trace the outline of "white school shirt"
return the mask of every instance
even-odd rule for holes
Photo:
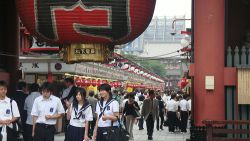
[[[29,95],[28,96],[25,100],[24,106],[24,110],[28,111],[27,112],[27,117],[26,124],[32,125],[32,120],[31,111],[33,106],[34,100],[38,97],[42,95],[38,92],[33,92]]]
[[[20,115],[17,104],[13,99],[12,102],[12,112],[11,109],[10,101],[11,99],[7,97],[6,96],[4,100],[0,100],[0,120],[11,120],[12,118],[12,113],[13,111],[13,116],[17,118],[21,117],[20,116]],[[11,123],[9,126],[11,128],[13,127]],[[2,127],[1,123],[0,126],[1,127]]]
[[[171,100],[167,102],[166,107],[167,110],[169,111],[176,112],[178,109],[178,102],[174,101],[176,100],[171,99]]]
[[[70,125],[71,125],[75,127],[85,127],[85,121],[92,121],[93,119],[93,115],[91,106],[90,104],[86,106],[86,110],[85,108],[81,109],[82,107],[82,105],[78,105],[77,111],[76,109],[72,107],[72,104],[71,107],[71,114]],[[76,117],[79,117],[79,119],[76,119]],[[76,114],[75,115],[75,110],[76,110]]]
[[[43,96],[40,96],[35,99],[31,113],[32,116],[36,116],[38,117],[36,121],[36,123],[40,123],[52,125],[55,125],[57,120],[56,119],[52,119],[46,120],[45,115],[48,115],[61,114],[65,113],[63,106],[60,99],[59,98],[52,95],[48,98],[50,99],[44,99]]]
[[[188,101],[184,99],[183,99],[179,102],[180,110],[183,111],[188,111],[189,109]]]
[[[64,98],[68,96],[73,86],[72,84],[71,86],[70,86],[63,91],[62,98]],[[74,98],[73,95],[69,100],[70,103],[72,103]]]
[[[191,105],[192,107],[191,100],[190,98],[188,101],[189,109],[190,112],[191,110]]]
[[[118,113],[119,111],[119,103],[115,100],[111,102],[107,107],[104,112],[104,115],[114,115],[114,113]],[[103,117],[101,117],[98,122],[98,127],[110,127],[111,125],[111,120],[109,120],[103,121],[102,118]],[[100,112],[101,114],[100,107],[100,102],[99,100],[96,106],[96,113],[98,117],[96,118],[99,118]],[[113,121],[113,126],[118,126],[118,121],[114,122]],[[105,107],[106,101],[103,101],[103,108]]]

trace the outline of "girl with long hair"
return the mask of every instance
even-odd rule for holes
[[[68,127],[68,131],[66,137],[66,141],[89,141],[88,135],[89,121],[91,121],[93,120],[93,116],[92,109],[90,104],[87,100],[86,97],[86,93],[85,89],[81,88],[77,88],[76,93],[76,100],[74,100],[67,112],[67,117],[70,122]]]

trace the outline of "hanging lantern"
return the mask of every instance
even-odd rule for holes
[[[136,68],[134,71],[136,73],[138,73],[139,69]]]
[[[121,68],[121,69],[125,70],[129,68],[129,65],[128,64],[124,64]]]
[[[109,85],[112,87],[114,87],[114,82],[109,82]]]
[[[119,80],[117,83],[118,88],[119,87],[123,86],[122,85],[122,84]]]
[[[129,70],[132,71],[136,70],[135,69],[134,65],[133,67],[132,65]]]
[[[93,87],[94,85],[94,88],[97,84],[97,83],[96,79],[92,79],[92,83],[91,83]]]
[[[108,81],[106,80],[102,80],[102,84],[108,84]]]
[[[144,74],[144,71],[140,71],[139,74],[142,75]]]
[[[188,83],[188,79],[184,77],[184,78],[181,79],[180,84],[179,84],[181,89],[185,88]]]
[[[112,54],[114,45],[124,44],[133,40],[139,36],[148,26],[152,18],[156,0],[95,0],[91,1],[79,0],[59,0],[55,1],[51,0],[43,1],[45,0],[17,0],[16,3],[20,18],[22,22],[31,34],[40,40],[42,40],[52,44],[64,45],[64,61],[68,62],[87,61],[99,61],[101,62],[106,61],[107,56]]]
[[[114,81],[113,84],[114,87],[118,87],[118,82],[116,81]]]
[[[82,78],[81,81],[81,87],[84,87],[85,85],[85,78]]]
[[[81,79],[78,77],[76,77],[75,80],[75,84],[76,86],[80,86],[81,84]]]
[[[97,81],[97,86],[99,87],[101,84],[102,82],[99,78]]]
[[[133,85],[129,83],[128,85],[127,83],[127,87],[133,87]]]
[[[91,84],[91,80],[89,79],[85,79],[85,84],[86,86],[90,86]]]

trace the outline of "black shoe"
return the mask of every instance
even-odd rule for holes
[[[153,140],[153,137],[152,136],[148,136],[148,140]]]
[[[139,128],[139,130],[143,130],[145,128]]]

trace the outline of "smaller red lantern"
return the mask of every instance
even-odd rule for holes
[[[92,86],[94,86],[94,88],[97,84],[97,83],[96,79],[92,79]]]
[[[81,81],[81,87],[84,87],[85,85],[85,78],[82,78]]]
[[[86,79],[85,81],[85,85],[88,86],[90,86],[91,82],[90,79]]]
[[[108,81],[106,80],[102,80],[102,84],[108,84]]]
[[[75,84],[76,86],[80,86],[81,84],[81,79],[78,77],[76,77],[75,80]]]
[[[97,86],[99,86],[103,83],[102,82],[99,78],[97,81]]]
[[[122,84],[119,80],[117,83],[118,88],[119,87],[123,86],[122,85]]]
[[[127,87],[132,87],[132,84],[128,83],[130,84],[127,84]]]
[[[114,81],[113,84],[114,87],[118,87],[118,82],[116,81]]]

